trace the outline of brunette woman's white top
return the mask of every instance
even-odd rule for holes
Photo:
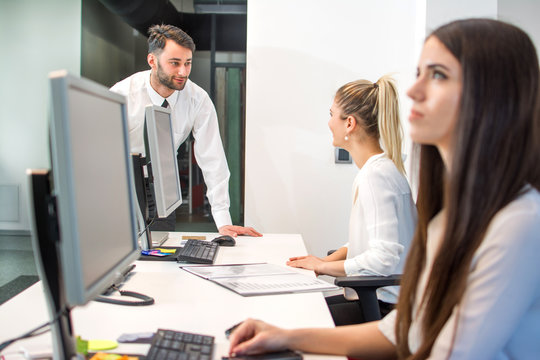
[[[528,185],[525,193],[498,212],[489,225],[483,242],[475,252],[468,276],[467,287],[460,304],[456,307],[434,344],[430,359],[540,359],[540,193]],[[442,237],[444,226],[444,213],[440,212],[429,224],[428,231],[426,268],[419,280],[419,295],[423,294],[429,273]],[[417,303],[413,311],[413,321],[409,333],[409,347],[413,353],[421,345],[422,333],[420,326],[422,315]],[[396,309],[380,322],[379,328],[388,339],[395,343],[394,325],[396,314]]]

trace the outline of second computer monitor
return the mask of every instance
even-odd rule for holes
[[[157,213],[159,217],[167,217],[182,203],[182,199],[178,166],[176,155],[177,151],[174,140],[170,113],[170,109],[154,105],[148,105],[145,110],[148,138],[148,148],[149,154],[145,154],[151,159],[155,200]]]

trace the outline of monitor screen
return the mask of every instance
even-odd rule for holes
[[[86,79],[74,77],[61,70],[50,75],[52,105],[51,136],[53,192],[57,200],[60,241],[60,255],[68,305],[81,305],[100,294],[116,281],[123,270],[139,256],[135,220],[135,210],[136,202],[127,127],[126,101],[124,97],[110,91],[105,87]]]
[[[170,109],[154,105],[148,105],[145,110],[147,129],[149,154],[147,154],[150,160],[152,170],[155,200],[157,213],[159,217],[168,217],[182,202],[180,180],[176,152],[177,152],[172,131],[172,123],[170,113]]]

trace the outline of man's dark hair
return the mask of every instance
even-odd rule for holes
[[[190,49],[193,53],[195,50],[195,44],[192,38],[186,33],[177,27],[170,25],[154,25],[149,28],[148,35],[149,33],[148,42],[148,53],[160,54],[164,48],[166,43],[166,40],[170,39],[174,41],[181,46]]]

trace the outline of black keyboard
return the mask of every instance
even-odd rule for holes
[[[207,241],[192,239],[188,239],[185,244],[183,248],[180,248],[177,252],[177,261],[182,262],[186,262],[202,264],[213,264],[218,252],[219,246],[217,243]]]
[[[172,330],[158,329],[152,340],[151,346],[146,357],[146,360],[204,360],[208,360],[212,359],[214,343],[214,337],[205,335],[182,332]]]

